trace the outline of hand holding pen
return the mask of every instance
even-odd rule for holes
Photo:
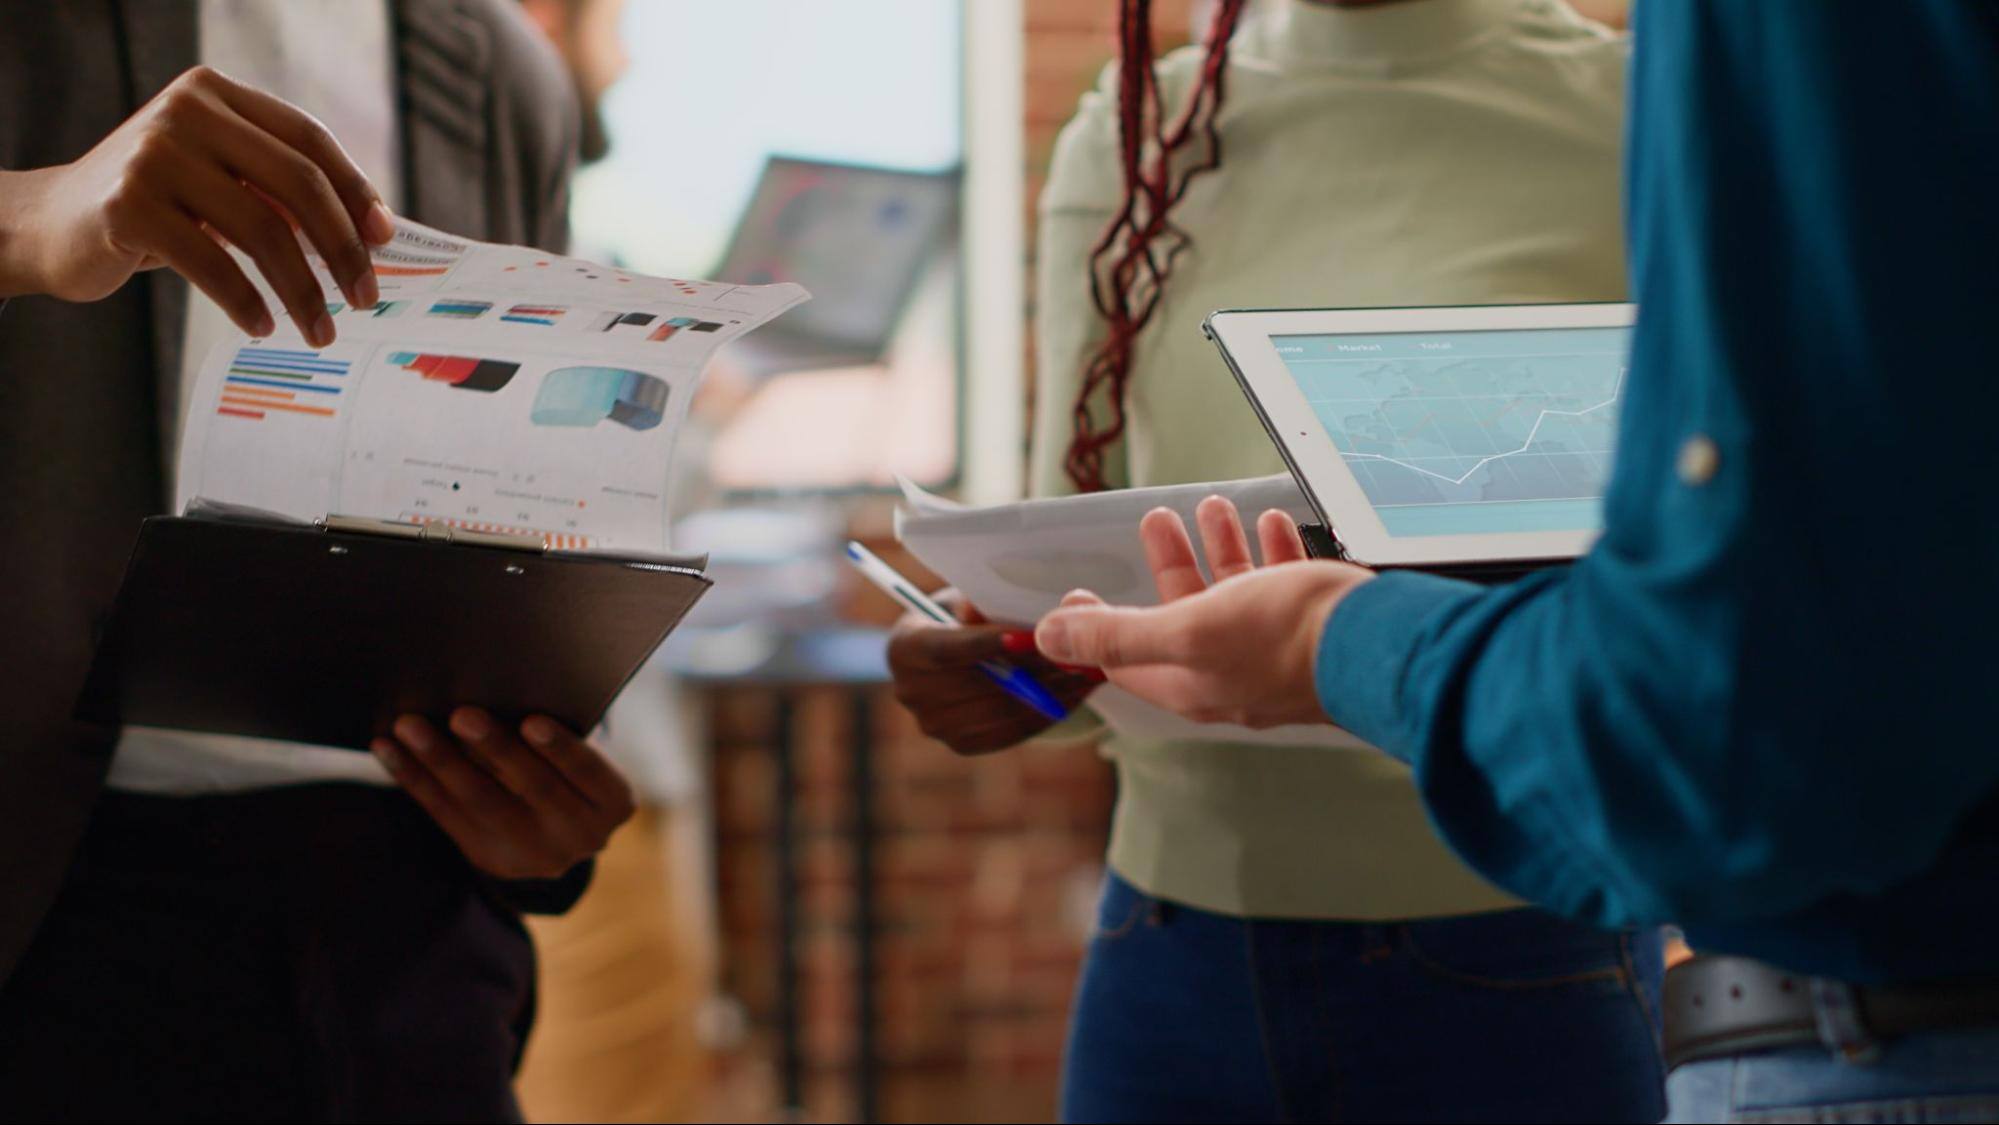
[[[952,590],[928,598],[877,558],[880,572],[849,555],[870,579],[910,610],[891,637],[888,655],[899,701],[914,714],[924,732],[963,754],[981,754],[1006,748],[1041,735],[1079,705],[1103,680],[1097,672],[1061,668],[1037,655],[1030,629],[1005,628],[989,623]],[[899,589],[883,583],[891,575]]]

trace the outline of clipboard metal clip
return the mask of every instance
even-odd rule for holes
[[[538,533],[493,532],[466,530],[441,522],[417,523],[347,515],[329,514],[317,522],[324,531],[358,534],[438,543],[500,548],[535,554],[547,554],[546,537]]]

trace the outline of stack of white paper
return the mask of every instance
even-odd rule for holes
[[[1159,601],[1137,532],[1140,519],[1151,509],[1165,507],[1178,511],[1191,527],[1196,506],[1210,494],[1230,498],[1249,526],[1265,509],[1282,509],[1301,521],[1316,518],[1291,476],[1282,475],[1248,480],[1123,490],[978,508],[965,507],[933,495],[904,480],[905,507],[897,512],[899,539],[925,565],[949,581],[991,620],[1028,626],[1058,605],[1063,594],[1078,588],[1090,590],[1114,605],[1153,605]],[[1108,685],[1092,694],[1089,705],[1121,734],[1162,739],[1359,748],[1364,743],[1329,725],[1294,726],[1258,731],[1230,724],[1195,724]]]

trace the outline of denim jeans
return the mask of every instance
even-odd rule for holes
[[[1682,1065],[1673,1072],[1668,1084],[1671,1122],[1999,1122],[1999,1028],[1921,1033],[1884,1041],[1871,1038],[1857,1018],[1851,991],[1841,984],[1814,981],[1813,1000],[1822,1045],[1767,1051]]]
[[[1662,953],[1657,933],[1603,933],[1532,910],[1396,923],[1269,921],[1219,915],[1148,897],[1113,875],[1107,882],[1078,991],[1065,1062],[1061,1114],[1069,1122],[1437,1121],[1656,1122],[1664,1111],[1656,1019]]]

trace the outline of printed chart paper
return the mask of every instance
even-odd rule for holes
[[[706,363],[718,349],[810,297],[798,285],[742,286],[652,277],[523,248],[473,242],[403,220],[391,242],[373,253],[382,300],[371,310],[349,308],[315,257],[338,337],[327,349],[312,348],[288,322],[269,338],[228,337],[206,358],[190,400],[180,451],[176,508],[199,498],[313,520],[332,514],[447,525],[472,530],[542,534],[553,549],[659,552],[668,548],[667,484],[677,435]]]
[[[1087,588],[1115,605],[1154,605],[1158,599],[1137,531],[1143,515],[1157,507],[1172,508],[1193,527],[1195,507],[1210,494],[1226,496],[1245,519],[1254,545],[1253,521],[1264,511],[1276,507],[1303,521],[1315,519],[1305,498],[1290,475],[1245,480],[1122,490],[970,509],[903,481],[905,506],[897,511],[897,537],[923,564],[949,581],[992,621],[1028,626],[1055,608],[1070,589]],[[1108,684],[1091,694],[1089,704],[1116,732],[1131,736],[1169,740],[1360,748],[1366,745],[1338,727],[1303,725],[1257,730],[1233,724],[1195,724]]]

